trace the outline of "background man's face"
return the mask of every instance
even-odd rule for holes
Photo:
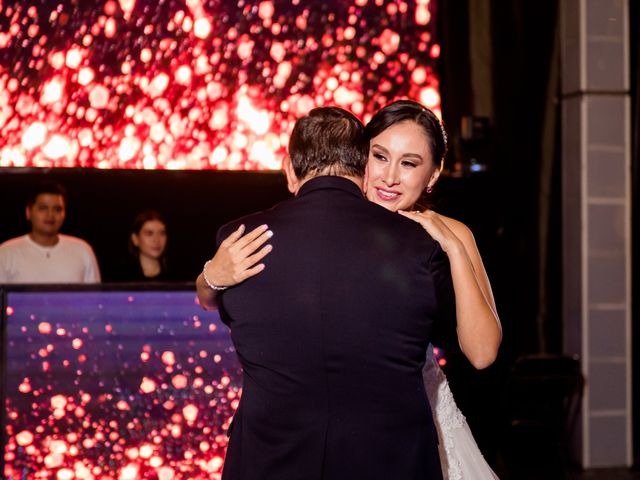
[[[44,235],[56,235],[61,228],[65,218],[65,208],[64,199],[62,195],[44,193],[37,196],[34,204],[26,209],[26,214],[27,220],[31,222],[32,228],[32,232]]]

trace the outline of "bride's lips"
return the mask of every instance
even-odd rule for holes
[[[397,200],[400,196],[400,192],[384,189],[377,187],[375,189],[377,197],[383,201],[393,201]]]

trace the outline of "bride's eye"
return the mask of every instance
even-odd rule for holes
[[[403,166],[411,168],[415,168],[416,167],[416,163],[409,161],[403,161],[402,164]]]
[[[381,161],[386,161],[386,157],[383,155],[379,153],[375,153],[374,151],[373,156],[374,158]]]

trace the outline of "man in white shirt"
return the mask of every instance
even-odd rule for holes
[[[29,234],[11,239],[0,245],[0,284],[31,283],[98,283],[101,279],[98,265],[93,251],[89,244],[80,238],[59,234],[65,218],[66,193],[62,186],[55,184],[43,184],[34,191],[26,206],[26,218],[31,224],[31,230]]]

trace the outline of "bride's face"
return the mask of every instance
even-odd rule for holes
[[[429,145],[423,129],[413,121],[404,121],[391,126],[370,141],[370,148],[366,176],[365,191],[368,199],[392,211],[412,209],[424,190],[435,183],[439,175],[439,171],[433,160]]]

